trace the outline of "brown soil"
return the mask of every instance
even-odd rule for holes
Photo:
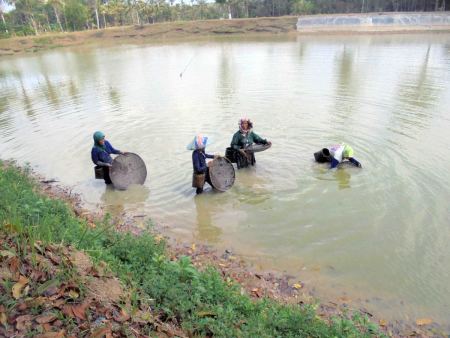
[[[21,37],[6,39],[0,39],[0,56],[18,54],[69,46],[78,46],[88,44],[109,44],[132,43],[146,43],[185,39],[190,38],[197,39],[201,37],[205,38],[214,36],[263,34],[270,35],[289,32],[296,33],[296,27],[297,17],[279,17],[277,18],[239,19],[227,20],[214,20],[194,21],[161,23],[148,25],[115,27],[99,30],[64,33],[50,33],[37,36]]]

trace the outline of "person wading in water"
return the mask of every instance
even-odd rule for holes
[[[253,123],[247,118],[241,118],[238,123],[239,129],[233,136],[230,147],[226,151],[226,156],[232,162],[238,163],[237,164],[238,169],[246,167],[251,164],[251,165],[255,165],[255,157],[253,152],[247,152],[245,149],[253,144],[271,145],[271,142],[266,140],[262,138],[253,131]]]
[[[94,141],[94,145],[91,151],[91,156],[92,162],[96,165],[96,169],[102,168],[103,172],[103,178],[106,184],[111,184],[112,182],[110,178],[110,168],[112,165],[113,160],[110,154],[124,154],[126,153],[116,149],[105,139],[105,134],[100,131],[96,131],[93,136]]]

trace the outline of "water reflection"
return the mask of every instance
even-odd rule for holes
[[[256,167],[249,167],[238,170],[235,184],[233,188],[237,198],[240,203],[252,205],[258,205],[270,200],[272,194],[271,190],[266,187],[270,186],[269,178],[256,174]]]
[[[22,77],[20,73],[17,73],[16,77],[19,82],[22,93],[22,94],[24,109],[27,115],[32,121],[35,120],[36,116],[36,112],[34,108],[33,107],[32,100],[27,91],[23,82]]]
[[[406,75],[399,81],[397,99],[399,105],[393,112],[394,120],[398,126],[394,131],[406,136],[414,138],[418,136],[414,132],[425,128],[431,117],[433,108],[439,99],[440,88],[434,83],[433,79],[435,75],[429,68],[431,46],[429,45],[427,49],[422,62],[416,74],[411,71],[415,68],[408,68]]]
[[[349,172],[343,168],[340,168],[336,170],[334,174],[335,180],[337,181],[339,190],[341,190],[351,188],[350,183],[351,176]]]
[[[354,64],[354,53],[351,49],[344,45],[343,49],[336,61],[337,74],[336,75],[336,87],[335,114],[333,114],[333,123],[342,124],[348,126],[349,121],[355,110],[359,104],[355,98],[358,97],[358,90],[360,77],[354,76],[354,72],[353,68]],[[340,139],[342,136],[335,135]]]
[[[314,168],[313,169],[315,173],[315,179],[322,181],[336,181],[338,190],[342,190],[351,188],[351,170],[359,170],[361,169],[354,167],[349,161],[345,161],[340,163],[336,169],[330,169],[330,163],[321,164],[315,163],[313,164]]]
[[[227,45],[226,45],[221,48],[220,57],[217,87],[218,96],[220,100],[224,107],[229,107],[232,102],[234,91],[234,77],[231,64],[233,61],[233,57],[231,54]]]
[[[222,233],[222,229],[214,224],[214,220],[213,218],[216,212],[220,211],[221,207],[216,203],[211,195],[215,192],[205,192],[204,194],[198,195],[194,197],[196,212],[197,225],[196,234],[196,239],[200,241],[205,241],[211,243],[219,243]]]
[[[135,185],[130,186],[127,190],[120,190],[114,189],[112,185],[105,185],[105,190],[100,199],[105,206],[105,211],[110,214],[114,216],[120,215],[121,213],[125,211],[128,205],[133,205],[134,210],[144,206],[145,201],[149,198],[150,191],[147,186]]]

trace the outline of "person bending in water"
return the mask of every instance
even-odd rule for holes
[[[230,147],[226,149],[231,158],[234,159],[237,164],[238,169],[249,166],[249,164],[254,165],[255,163],[255,157],[253,152],[246,152],[245,149],[250,146],[254,143],[259,144],[271,144],[271,142],[264,139],[260,137],[260,136],[253,132],[253,123],[247,118],[241,118],[238,123],[239,129],[233,136]]]
[[[334,145],[328,148],[324,148],[318,152],[314,153],[315,160],[320,163],[331,162],[330,169],[336,168],[339,164],[345,160],[347,160],[357,167],[362,167],[361,163],[353,157],[354,153],[353,148],[344,143],[338,145]]]
[[[212,185],[209,174],[209,166],[211,162],[206,163],[206,158],[214,159],[218,157],[218,155],[211,155],[206,153],[205,149],[208,139],[208,138],[201,135],[197,135],[194,139],[190,147],[194,149],[192,153],[193,173],[193,179],[192,186],[196,189],[196,193],[200,195],[203,191],[205,180],[211,187]]]
[[[112,182],[110,178],[110,168],[112,164],[113,160],[110,154],[123,154],[125,153],[114,148],[105,138],[105,134],[100,131],[96,131],[93,136],[94,141],[94,145],[91,151],[91,158],[93,163],[98,167],[95,168],[101,167],[103,170],[103,177],[106,184],[111,184]]]

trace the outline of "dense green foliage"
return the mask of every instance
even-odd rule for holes
[[[18,0],[0,0],[0,37],[8,37],[14,35],[27,35],[50,31],[71,31],[88,29],[103,28],[111,26],[152,23],[169,21],[215,19],[224,18],[247,18],[307,14],[388,11],[433,11],[450,9],[450,0],[217,0],[213,2],[209,0],[193,0],[187,1],[163,0]],[[5,14],[6,8],[12,9]]]
[[[342,317],[327,323],[318,318],[312,306],[298,305],[286,306],[270,300],[254,301],[247,296],[241,294],[239,286],[231,281],[224,281],[216,270],[211,268],[202,273],[196,270],[187,256],[175,261],[169,260],[165,252],[164,243],[147,234],[138,237],[113,231],[107,219],[94,228],[88,226],[85,221],[75,217],[70,208],[62,201],[48,198],[38,193],[35,185],[25,172],[10,166],[6,167],[0,163],[0,231],[17,234],[23,247],[33,247],[33,242],[39,240],[48,243],[70,244],[89,253],[97,261],[104,260],[130,289],[133,295],[134,306],[151,307],[163,320],[181,325],[183,329],[193,335],[225,337],[359,337],[380,336],[376,326],[358,314],[350,319]]]

